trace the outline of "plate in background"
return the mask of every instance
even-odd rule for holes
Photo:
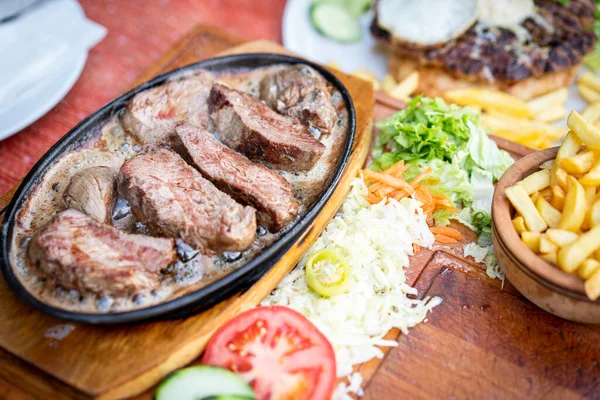
[[[61,65],[46,69],[48,73],[40,76],[39,70],[32,68],[32,75],[37,78],[27,85],[20,84],[18,92],[9,94],[10,101],[4,100],[0,105],[0,141],[18,132],[40,118],[61,101],[73,86],[79,77],[86,63],[88,51],[86,46],[92,43],[97,43],[105,34],[105,29],[87,20],[82,8],[76,0],[56,0],[51,2],[34,6],[33,9],[0,26],[4,34],[13,40],[11,46],[20,48],[19,41],[30,41],[37,37],[39,41],[48,40],[50,44],[57,44],[45,37],[40,38],[33,32],[25,31],[31,35],[23,35],[23,30],[28,27],[23,21],[28,18],[35,21],[41,19],[48,27],[52,27],[52,21],[72,21],[71,25],[63,28],[63,33],[71,34],[70,29],[82,31],[82,37],[77,40],[87,40],[86,45],[79,47],[70,47],[63,43],[64,47],[49,47],[55,50],[59,49],[64,51],[59,58]],[[13,54],[13,61],[32,57],[28,52],[32,49],[24,42],[22,54]],[[1,78],[7,83],[12,75],[8,73]],[[41,18],[33,13],[48,12]]]

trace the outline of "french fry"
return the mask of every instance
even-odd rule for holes
[[[522,216],[516,216],[512,221],[513,225],[515,229],[519,235],[526,231],[527,230],[525,224],[524,220]]]
[[[546,161],[540,165],[540,169],[545,169],[550,170],[554,164],[555,160],[551,159],[551,160]]]
[[[578,232],[580,229],[585,217],[586,209],[586,201],[584,188],[574,177],[570,176],[568,178],[568,188],[562,213],[559,225],[560,229],[568,230],[574,232]]]
[[[600,185],[600,159],[598,159],[591,168],[585,175],[580,178],[580,182],[582,185],[595,186]]]
[[[551,140],[555,140],[562,139],[568,131],[566,129],[552,125],[548,123],[539,121],[529,120],[519,118],[493,110],[489,110],[487,115],[482,115],[480,119],[482,125],[493,130],[517,130],[525,134],[531,133],[541,135]]]
[[[570,231],[558,229],[549,229],[545,232],[549,240],[561,247],[563,247],[571,243],[576,240],[579,236],[578,234]]]
[[[365,69],[358,69],[353,72],[352,71],[352,75],[361,79],[371,82],[373,85],[374,90],[379,90],[380,88],[380,84],[377,79],[375,74],[372,72]]]
[[[547,224],[537,210],[534,204],[521,185],[514,185],[505,189],[505,193],[508,198],[514,207],[523,217],[528,230],[534,232],[542,232],[547,228]]]
[[[561,212],[556,209],[547,201],[540,195],[535,203],[537,209],[539,213],[547,224],[549,228],[556,228],[560,225],[561,219]],[[549,252],[551,251],[546,251],[540,250],[543,252]]]
[[[446,92],[444,96],[450,101],[463,106],[472,105],[480,106],[485,110],[494,110],[514,116],[514,117],[527,119],[533,117],[528,104],[521,99],[501,91],[478,88],[466,88],[464,89],[457,89]]]
[[[600,92],[598,92],[588,86],[581,83],[577,83],[577,86],[579,90],[580,96],[589,103],[592,103],[600,100]]]
[[[415,92],[419,85],[419,72],[415,71],[410,74],[403,80],[396,85],[389,93],[390,96],[403,100],[407,100],[411,94]]]
[[[586,120],[592,123],[593,123],[597,122],[600,118],[600,102],[595,102],[591,104],[580,114]]]
[[[332,60],[328,62],[327,67],[338,70],[338,71],[342,71],[342,69],[340,65],[336,61]]]
[[[600,225],[600,200],[595,200],[594,204],[592,205],[590,210],[588,212],[589,224],[592,228]]]
[[[568,245],[561,248],[558,253],[558,266],[564,271],[568,273],[573,273],[584,260],[588,258],[593,253],[600,248],[600,240],[598,240],[600,233],[600,226],[596,226],[587,232],[583,234],[577,239]]]
[[[540,236],[540,240],[539,249],[540,253],[555,253],[558,251],[558,247],[556,244],[549,240],[546,234],[541,234]]]
[[[579,77],[578,82],[579,83],[588,87],[596,91],[596,92],[600,92],[600,81],[593,72],[589,71],[587,71]]]
[[[540,254],[540,257],[549,263],[553,265],[556,265],[557,263],[557,252],[555,251],[553,252]]]
[[[521,239],[524,244],[531,250],[535,253],[539,253],[540,242],[541,234],[537,232],[535,232],[526,231],[521,234]]]
[[[397,84],[395,79],[394,78],[391,74],[386,74],[382,80],[381,83],[381,88],[384,92],[388,94],[395,88]]]
[[[558,185],[564,189],[566,191],[568,187],[568,183],[567,181],[569,176],[567,172],[563,169],[559,167],[556,171],[556,177]]]
[[[555,122],[563,119],[568,113],[568,112],[564,105],[556,105],[541,112],[534,115],[535,120],[545,122]]]
[[[543,189],[539,192],[542,197],[549,202],[552,201],[553,195],[552,189],[549,186]]]
[[[535,204],[538,199],[541,196],[539,192],[535,191],[537,192],[532,193],[530,196],[531,199],[534,204]]]
[[[542,190],[550,186],[550,170],[541,170],[528,176],[521,181],[519,183],[529,195]]]
[[[592,258],[588,258],[577,268],[577,273],[582,279],[586,280],[590,278],[600,267],[600,262]]]
[[[555,106],[564,106],[568,98],[568,88],[561,88],[535,98],[529,101],[528,104],[531,111],[534,115],[539,114]]]
[[[559,161],[560,165],[567,173],[572,174],[584,174],[588,172],[592,167],[596,159],[595,153],[592,151],[585,151],[570,157],[563,158]]]
[[[490,127],[493,131],[493,135],[533,148],[538,148],[543,144],[541,143],[545,140],[544,135],[536,132],[532,133],[525,133],[516,129],[512,130],[504,129],[494,129]],[[480,117],[484,118],[485,116]]]
[[[597,300],[600,295],[600,270],[597,270],[590,278],[586,280],[584,285],[585,291],[589,299],[593,301]]]
[[[551,168],[551,172],[550,183],[552,187],[558,184],[557,180],[556,173],[559,167],[559,162],[561,159],[570,157],[576,155],[582,145],[581,141],[573,132],[569,132],[566,136],[557,153],[556,160]]]
[[[600,149],[600,130],[591,123],[583,118],[580,114],[573,110],[569,115],[567,120],[567,124],[572,131],[578,136],[580,140],[586,144],[589,148]]]
[[[553,207],[560,211],[564,210],[563,209],[566,192],[558,185],[550,187],[552,188],[553,197],[551,203]]]

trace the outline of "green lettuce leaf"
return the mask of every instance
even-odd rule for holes
[[[475,125],[478,121],[478,116],[467,109],[447,104],[440,98],[431,99],[418,96],[413,99],[406,108],[378,124],[382,132],[377,138],[373,154],[375,167],[383,169],[400,160],[429,160],[436,159],[450,161],[455,153],[468,142],[470,135],[469,121]],[[388,155],[384,155],[385,150],[391,150]]]

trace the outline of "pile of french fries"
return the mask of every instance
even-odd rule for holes
[[[574,110],[569,116],[567,122],[570,129],[558,151],[556,158],[542,165],[540,171],[535,172],[516,184],[505,189],[505,193],[518,214],[512,221],[524,244],[545,260],[570,274],[575,274],[585,280],[585,290],[588,297],[593,300],[600,298],[600,130]]]
[[[481,113],[481,124],[490,129],[494,135],[519,143],[532,148],[541,149],[551,147],[555,141],[561,140],[567,134],[567,129],[562,128],[552,125],[552,123],[563,119],[567,113],[565,106],[568,96],[568,90],[563,88],[550,92],[527,102],[507,93],[495,90],[479,88],[466,88],[447,91],[444,96],[447,101],[463,106],[467,106]]]

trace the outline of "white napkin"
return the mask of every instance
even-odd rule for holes
[[[87,19],[76,3],[70,0],[48,0],[24,15],[0,25],[0,109],[5,107],[37,86],[42,85],[52,79],[54,75],[69,63],[74,61],[82,52],[86,52],[100,41],[106,34],[106,28]]]

